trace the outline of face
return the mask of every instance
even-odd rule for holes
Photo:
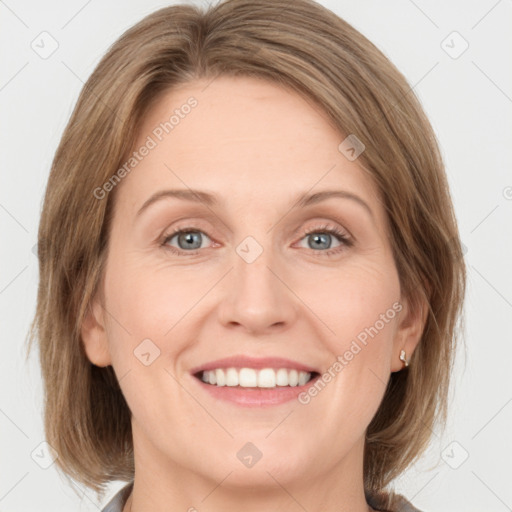
[[[398,353],[404,347],[409,357],[417,341],[392,255],[386,213],[371,178],[337,148],[346,136],[334,129],[320,109],[289,90],[259,79],[219,77],[211,83],[193,82],[175,89],[160,100],[144,118],[135,148],[140,158],[118,186],[102,291],[81,331],[89,360],[100,366],[112,365],[131,411],[136,465],[184,475],[199,475],[219,482],[228,476],[226,486],[269,485],[269,473],[281,483],[333,478],[346,465],[360,472],[365,430],[379,406],[391,372],[402,368]],[[172,129],[161,127],[177,109]],[[310,201],[298,199],[320,193]],[[180,190],[180,194],[160,194]]]

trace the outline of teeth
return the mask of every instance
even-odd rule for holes
[[[211,384],[216,384],[219,386],[224,386],[226,383],[225,374],[223,370],[215,370],[213,371],[207,372],[203,372],[204,375],[204,373],[208,373],[208,382]]]
[[[311,373],[293,369],[291,370],[284,368],[277,369],[267,368],[257,370],[250,368],[229,368],[227,369],[217,369],[202,372],[201,380],[212,385],[236,387],[236,386],[252,388],[272,388],[286,386],[292,387],[305,385],[311,378]]]
[[[226,372],[226,377],[225,382],[226,380],[226,386],[232,386],[230,387],[238,386],[239,384],[239,378],[237,370],[234,368],[228,368]]]
[[[279,386],[285,386],[289,385],[288,372],[286,369],[279,369],[276,374],[276,384]]]
[[[308,374],[307,374],[304,372],[299,372],[298,379],[298,385],[301,386],[305,385],[309,379]]]
[[[258,387],[271,388],[275,387],[277,379],[276,372],[272,369],[263,369],[258,372],[257,379],[257,383]],[[253,370],[255,374],[256,376],[256,371]]]
[[[290,370],[290,372],[288,374],[289,385],[292,386],[296,386],[298,383],[298,374],[297,370]]]
[[[258,386],[258,375],[254,369],[247,368],[243,368],[237,373],[236,369],[232,369],[233,373],[238,374],[238,381],[240,386],[245,387],[254,387]]]

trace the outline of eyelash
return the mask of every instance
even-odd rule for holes
[[[353,241],[344,233],[336,227],[331,227],[328,225],[323,225],[316,228],[303,231],[301,239],[311,234],[327,234],[334,235],[343,245],[334,249],[330,249],[323,251],[315,251],[311,249],[315,257],[331,257],[336,255],[347,247],[353,246]],[[196,255],[200,249],[196,249],[195,251],[185,251],[179,250],[167,244],[175,235],[183,233],[198,232],[205,234],[202,230],[191,227],[184,228],[176,228],[170,233],[164,235],[161,245],[165,250],[168,250],[177,256]]]

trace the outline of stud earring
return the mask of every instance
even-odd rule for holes
[[[406,358],[406,354],[405,350],[401,350],[399,358],[400,358],[400,360],[404,362],[404,366],[406,367],[409,366],[409,363]]]

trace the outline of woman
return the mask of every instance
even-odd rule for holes
[[[64,474],[102,494],[111,480],[128,481],[104,511],[223,510],[395,511],[418,510],[389,486],[428,446],[433,425],[445,421],[447,393],[465,287],[465,268],[443,164],[432,128],[403,76],[370,41],[328,10],[310,0],[284,1],[228,0],[206,10],[184,5],[160,9],[130,29],[112,46],[86,83],[58,148],[50,173],[39,231],[40,286],[33,335],[38,337],[46,396],[45,427],[48,441],[59,455],[56,462]]]

